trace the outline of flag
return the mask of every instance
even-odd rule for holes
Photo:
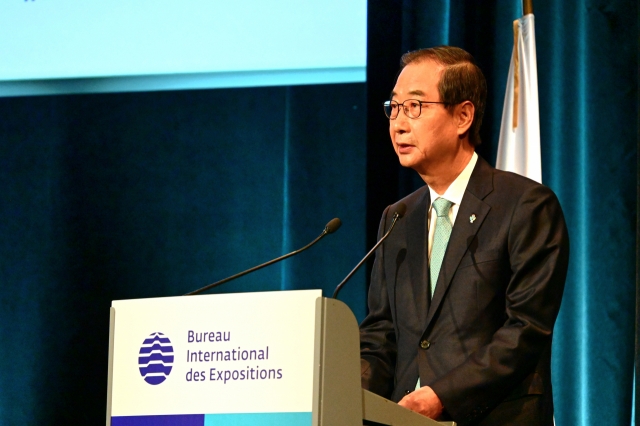
[[[539,112],[538,99],[537,65],[535,39],[534,18],[533,14],[528,14],[513,22],[514,36],[514,43],[505,96],[499,141],[496,165],[498,169],[514,172],[525,176],[538,182],[542,181],[541,166]]]

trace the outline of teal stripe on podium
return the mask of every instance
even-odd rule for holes
[[[224,414],[209,414],[205,415],[205,419],[204,426],[295,426],[310,426],[312,421],[312,412],[296,412],[294,413],[246,413]]]

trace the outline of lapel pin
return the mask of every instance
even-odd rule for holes
[[[474,214],[472,214],[469,219],[470,221],[470,223],[474,223],[474,222],[476,219],[476,215]]]

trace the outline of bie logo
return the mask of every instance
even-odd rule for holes
[[[152,385],[156,385],[165,381],[172,369],[174,359],[173,348],[169,339],[163,333],[155,332],[145,339],[140,350],[138,361],[140,372],[145,381]]]

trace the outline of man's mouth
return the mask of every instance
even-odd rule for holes
[[[413,145],[405,143],[397,143],[398,153],[406,153],[410,151],[413,147]]]

